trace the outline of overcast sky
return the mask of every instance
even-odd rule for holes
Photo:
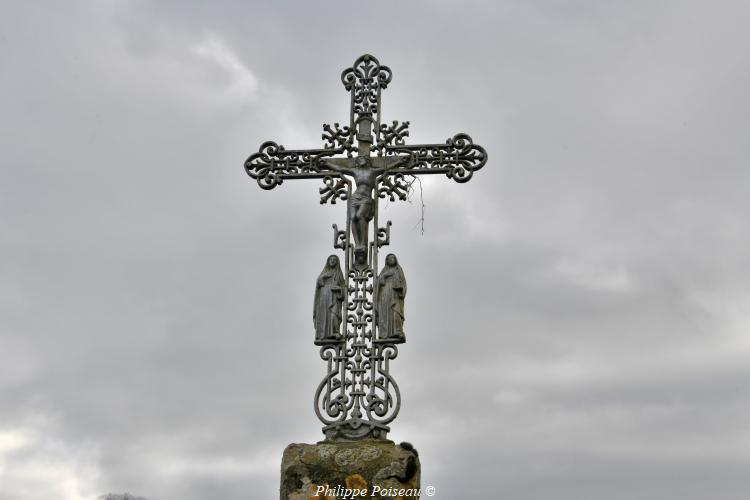
[[[311,312],[315,279],[332,249],[331,223],[345,223],[344,206],[319,206],[318,181],[290,181],[264,192],[242,170],[243,160],[269,138],[292,148],[319,147],[323,123],[347,122],[348,100],[339,73],[369,51],[393,70],[393,81],[383,96],[384,120],[410,120],[411,143],[438,142],[465,131],[488,150],[489,162],[467,185],[436,176],[424,180],[425,226],[421,235],[419,201],[388,204],[380,218],[393,220],[392,244],[408,280],[406,343],[391,368],[405,398],[391,438],[415,443],[423,464],[423,485],[434,485],[439,499],[502,498],[517,500],[746,500],[750,486],[750,139],[750,39],[748,2],[633,1],[161,2],[156,1],[3,2],[0,22],[0,500],[90,500],[103,493],[127,491],[153,500],[276,499],[281,455],[286,444],[322,439],[311,398],[325,368],[313,343]]]

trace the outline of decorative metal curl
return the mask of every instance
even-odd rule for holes
[[[319,189],[320,197],[320,203],[324,204],[330,201],[331,204],[335,204],[337,200],[348,200],[348,184],[344,179],[340,178],[335,179],[330,176],[328,176],[323,179],[325,186]]]
[[[371,55],[365,54],[356,60],[352,67],[346,69],[342,72],[341,79],[347,91],[352,91],[353,114],[358,116],[363,115],[376,115],[379,111],[379,91],[386,88],[392,77],[392,71],[386,66],[381,66],[378,60]]]
[[[354,135],[349,126],[340,127],[339,123],[334,123],[333,128],[328,124],[323,124],[324,133],[322,134],[322,138],[325,142],[324,147],[327,149],[334,150],[338,152],[347,152],[348,157],[352,157],[352,152],[357,150],[353,147]]]
[[[381,181],[380,185],[378,187],[378,197],[383,198],[388,197],[391,201],[395,201],[397,198],[401,200],[406,200],[410,184],[406,181],[403,173],[398,172],[392,175],[385,175]]]
[[[434,144],[395,146],[386,147],[387,155],[411,154],[411,160],[406,165],[392,169],[387,173],[394,175],[399,173],[422,174],[443,174],[459,183],[466,182],[472,178],[474,172],[482,168],[487,163],[487,154],[484,148],[474,143],[469,135],[460,133],[446,140],[445,144]]]
[[[381,123],[379,131],[380,138],[376,144],[381,153],[385,147],[394,145],[401,146],[405,145],[405,140],[404,138],[409,136],[409,132],[408,128],[410,123],[409,121],[402,122],[400,125],[398,121],[394,120],[391,125]]]
[[[389,362],[397,357],[398,350],[396,345],[388,343],[375,343],[373,347],[375,351],[371,359],[372,365],[372,379],[369,385],[370,391],[366,399],[367,403],[367,415],[368,419],[377,421],[382,424],[388,424],[396,417],[400,409],[401,398],[398,386],[389,372]]]
[[[320,355],[327,364],[327,374],[318,386],[315,395],[315,413],[322,422],[329,425],[346,417],[350,404],[350,399],[347,393],[347,384],[343,383],[340,376],[341,372],[341,364],[347,359],[343,354],[342,344],[321,346]]]
[[[377,244],[378,248],[389,245],[390,243],[390,230],[392,223],[390,220],[388,220],[385,227],[379,227],[377,231]]]
[[[275,163],[280,151],[284,152],[284,147],[272,141],[267,141],[260,146],[259,152],[251,155],[246,161],[244,165],[246,171],[249,176],[257,180],[260,187],[267,190],[271,189],[283,182]]]
[[[339,230],[337,224],[332,224],[334,237],[333,244],[333,248],[345,250],[346,248],[347,232],[344,230]]]
[[[270,140],[262,144],[258,152],[253,154],[245,161],[244,166],[246,173],[258,182],[260,187],[267,190],[282,184],[283,180],[295,178],[315,178],[340,177],[340,173],[327,167],[319,160],[324,157],[332,156],[337,153],[332,150],[322,149],[300,150],[287,150],[282,146]]]

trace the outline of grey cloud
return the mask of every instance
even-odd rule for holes
[[[385,118],[411,121],[411,142],[437,142],[464,130],[487,148],[491,162],[466,186],[438,177],[424,181],[425,235],[419,235],[419,196],[410,204],[389,204],[384,214],[394,222],[392,245],[409,279],[405,344],[393,369],[404,396],[403,412],[393,427],[394,439],[415,442],[423,462],[423,480],[445,498],[496,495],[529,500],[545,498],[743,499],[748,488],[748,379],[750,298],[748,265],[748,110],[747,8],[743,3],[659,2],[496,2],[320,3],[81,2],[3,5],[0,17],[0,95],[4,177],[0,187],[0,482],[13,500],[94,498],[106,492],[131,491],[150,499],[273,498],[281,453],[287,443],[321,438],[310,399],[323,367],[311,342],[311,286],[331,245],[330,224],[343,222],[342,206],[318,206],[316,183],[287,183],[272,192],[260,191],[241,169],[242,161],[268,138],[290,147],[316,147],[323,122],[345,121],[349,110],[338,74],[358,56],[369,51],[395,71],[384,97]]]

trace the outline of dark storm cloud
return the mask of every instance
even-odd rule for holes
[[[411,143],[438,142],[463,130],[489,150],[490,163],[466,186],[437,177],[424,180],[425,234],[419,235],[419,194],[408,204],[389,204],[383,215],[393,220],[392,246],[409,279],[406,343],[394,368],[405,402],[392,437],[415,442],[423,461],[424,484],[433,484],[442,498],[496,495],[519,499],[658,498],[741,500],[748,488],[750,317],[748,210],[747,86],[750,82],[746,7],[743,3],[643,2],[473,2],[343,3],[53,2],[3,6],[0,21],[3,181],[0,185],[0,270],[0,485],[13,500],[90,499],[107,492],[131,492],[151,499],[274,498],[281,452],[288,442],[320,439],[310,399],[322,367],[311,342],[311,285],[330,249],[330,224],[343,222],[342,206],[319,207],[315,182],[290,182],[264,193],[242,172],[241,163],[263,140],[274,139],[289,147],[317,147],[323,122],[345,121],[348,111],[338,74],[358,56],[369,51],[394,70],[394,80],[384,95],[384,117],[411,121]]]

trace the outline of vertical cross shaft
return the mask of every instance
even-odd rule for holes
[[[372,121],[367,117],[361,117],[357,125],[358,129],[357,135],[358,147],[358,156],[364,156],[369,157],[371,148],[373,142],[372,127]]]

